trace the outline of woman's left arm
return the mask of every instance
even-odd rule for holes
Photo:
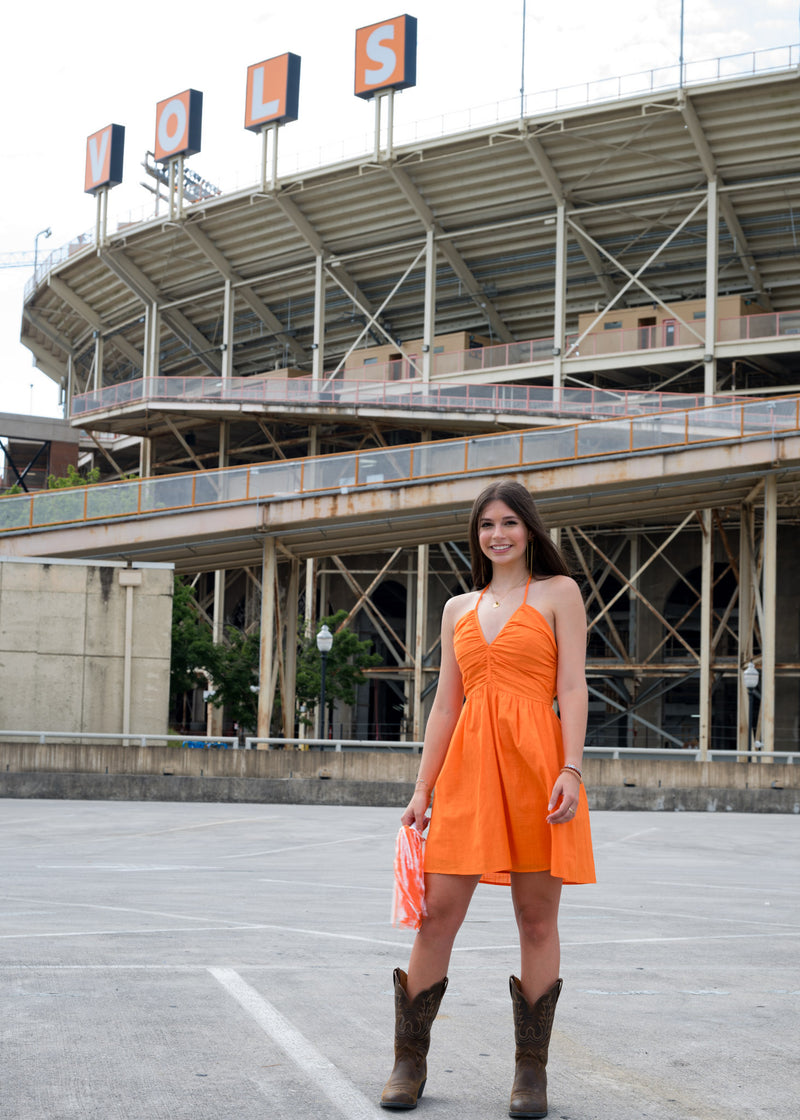
[[[553,595],[555,630],[558,654],[556,687],[562,731],[565,765],[581,768],[588,713],[588,694],[585,672],[586,640],[586,614],[580,591],[575,581],[567,577],[554,577],[559,580]],[[563,823],[571,820],[577,807],[580,782],[580,776],[568,770],[560,773],[553,789],[549,805],[550,814],[547,819],[551,823]]]

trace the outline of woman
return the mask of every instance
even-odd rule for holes
[[[423,831],[434,785],[436,792],[425,853],[426,916],[414,942],[407,974],[395,969],[395,1065],[381,1097],[382,1108],[413,1109],[424,1088],[431,1026],[447,985],[447,970],[452,947],[478,881],[509,884],[519,933],[521,958],[520,977],[510,977],[516,1041],[516,1068],[509,1109],[510,1117],[544,1117],[547,1113],[545,1065],[556,1002],[561,989],[557,918],[562,883],[595,882],[588,809],[580,773],[588,704],[585,676],[586,619],[580,592],[546,530],[529,492],[520,484],[506,479],[489,485],[475,501],[468,526],[475,591],[450,598],[443,611],[439,684],[429,720],[414,794],[401,820]],[[557,695],[560,721],[552,708]]]

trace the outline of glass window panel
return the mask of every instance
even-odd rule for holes
[[[72,490],[67,489],[44,492],[33,496],[33,518],[35,524],[45,524],[69,521],[82,520],[84,515],[84,487]]]
[[[778,333],[778,317],[774,314],[767,314],[750,316],[748,320],[749,331],[747,336],[752,339],[758,338],[775,337]]]
[[[465,459],[465,447],[463,441],[447,441],[428,445],[418,445],[414,447],[413,468],[414,477],[423,477],[461,473],[464,469]]]
[[[737,404],[729,407],[702,409],[688,413],[688,438],[689,442],[717,438],[723,438],[739,435],[741,424],[741,408]]]
[[[108,485],[87,489],[86,514],[88,518],[98,518],[120,516],[137,513],[138,508],[139,482],[128,482]]]
[[[789,399],[784,400],[775,399],[764,401],[754,401],[743,406],[744,422],[744,432],[753,432],[795,429],[797,421],[797,410],[796,401]]]
[[[516,435],[504,435],[500,436],[468,440],[468,469],[476,470],[507,466],[517,466],[520,462],[520,437]]]
[[[614,421],[597,423],[578,428],[578,456],[588,456],[618,453],[628,451],[630,444],[630,423],[626,421]]]
[[[196,505],[202,504],[224,502],[243,499],[247,496],[247,469],[229,471],[211,472],[197,475],[196,480],[194,501]]]
[[[575,433],[573,428],[549,428],[533,432],[525,433],[522,438],[523,446],[523,462],[528,463],[555,461],[574,458],[575,448]]]
[[[359,457],[358,472],[358,480],[360,484],[399,480],[409,478],[411,454],[409,448],[399,448],[397,449],[387,449],[363,454]]]
[[[29,524],[31,503],[32,499],[25,496],[15,497],[11,496],[0,500],[0,530],[24,527]]]
[[[141,484],[141,511],[186,507],[192,505],[193,478],[191,474],[177,476],[149,479],[144,480]]]
[[[685,422],[684,415],[679,413],[660,416],[649,416],[645,418],[632,420],[632,444],[633,450],[639,450],[685,443]]]
[[[301,489],[302,467],[302,461],[287,463],[277,463],[251,468],[250,473],[250,497],[266,496],[291,495],[299,493]]]
[[[303,490],[330,490],[335,489],[344,490],[355,485],[356,477],[356,464],[357,460],[355,455],[346,455],[317,459],[306,459],[303,477]]]

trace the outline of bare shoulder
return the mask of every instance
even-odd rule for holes
[[[472,591],[453,596],[446,602],[443,613],[442,621],[443,625],[455,626],[459,619],[475,607],[479,598],[479,592]]]
[[[557,575],[550,578],[547,582],[549,594],[554,605],[571,606],[578,606],[583,610],[583,598],[578,584],[571,576]]]
[[[585,624],[585,610],[579,586],[571,577],[562,574],[535,580],[529,589],[527,601],[545,618],[557,636],[565,628],[574,628],[583,619]]]

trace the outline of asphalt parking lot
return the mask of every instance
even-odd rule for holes
[[[412,934],[389,925],[396,809],[277,805],[0,800],[0,1116],[13,1120],[268,1120],[389,1116],[375,1104],[392,1063],[392,967],[406,965]],[[800,1107],[797,1054],[800,983],[800,815],[598,812],[593,817],[599,884],[565,889],[561,922],[564,985],[550,1050],[550,1117],[566,1120],[794,1119]],[[508,976],[519,965],[508,889],[481,886],[456,945],[447,993],[433,1032],[427,1087],[416,1117],[485,1119],[505,1116],[514,1062]]]

